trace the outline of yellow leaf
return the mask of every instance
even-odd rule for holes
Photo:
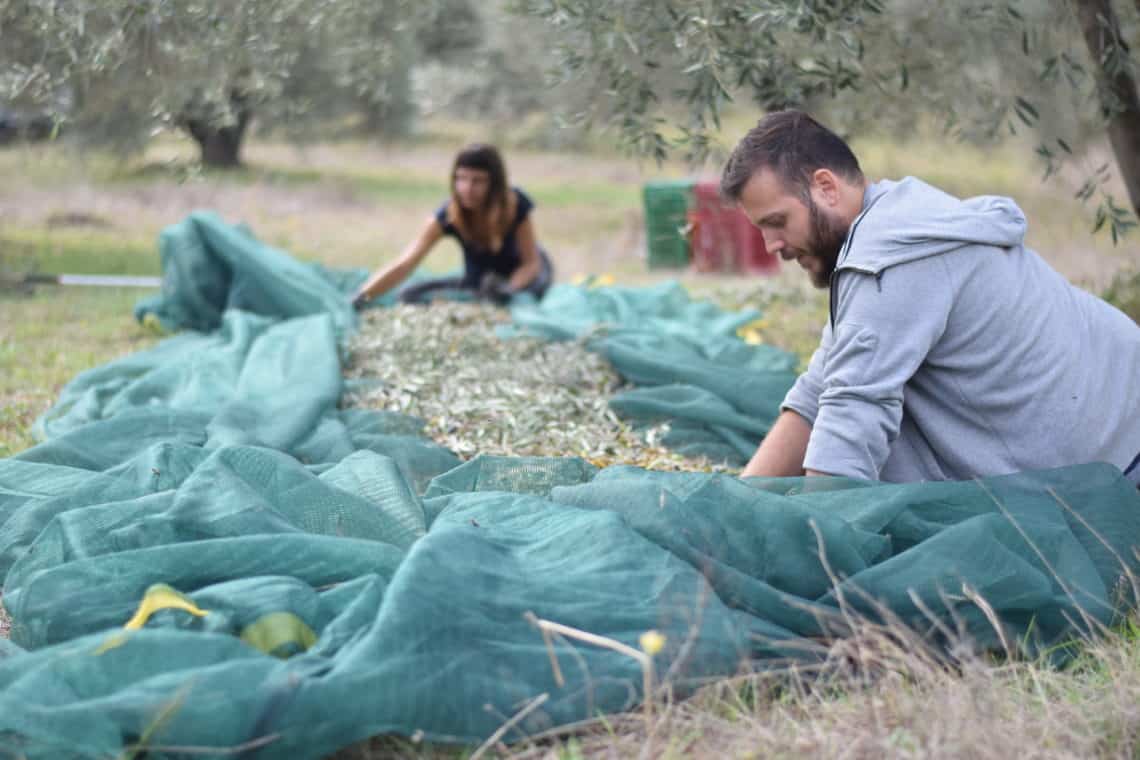
[[[206,616],[206,612],[198,608],[190,599],[166,584],[154,584],[148,588],[134,616],[123,626],[128,630],[136,630],[142,628],[154,613],[163,609],[181,609],[197,617]]]
[[[124,629],[129,631],[141,629],[155,612],[164,609],[180,609],[198,617],[206,616],[207,612],[200,609],[187,597],[166,584],[154,584],[148,588],[134,616],[125,624]],[[94,651],[98,656],[127,642],[127,634],[117,633],[110,636]]]

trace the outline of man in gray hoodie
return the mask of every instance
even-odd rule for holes
[[[847,143],[801,111],[781,111],[768,115],[738,143],[724,170],[721,189],[762,231],[769,251],[804,267],[817,287],[830,287],[830,318],[808,367],[784,400],[783,411],[742,475],[774,476],[826,474],[895,482],[960,479],[1106,460],[1140,483],[1140,326],[1109,304],[1071,285],[1023,243],[1027,220],[1012,199],[990,196],[960,200],[914,178],[868,183]]]

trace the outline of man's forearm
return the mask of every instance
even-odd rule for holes
[[[811,431],[811,425],[795,411],[785,410],[781,414],[742,473],[742,477],[747,476],[780,477],[804,475],[804,460]]]

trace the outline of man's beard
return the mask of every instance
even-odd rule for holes
[[[806,251],[809,255],[820,260],[823,265],[819,272],[809,272],[812,283],[818,288],[827,288],[830,284],[831,277],[836,267],[839,254],[847,237],[850,227],[837,222],[835,218],[825,213],[815,203],[809,196],[808,206],[811,229],[811,237]]]

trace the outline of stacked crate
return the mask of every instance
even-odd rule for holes
[[[643,187],[648,258],[648,268],[685,268],[691,265],[699,271],[736,272],[771,274],[779,268],[779,259],[767,252],[760,232],[735,205],[723,203],[716,182],[685,179],[650,182]]]
[[[648,264],[650,269],[665,268],[683,268],[688,266],[690,261],[689,243],[687,238],[689,220],[688,216],[695,182],[691,179],[648,182],[643,186]]]
[[[779,259],[767,251],[761,232],[735,204],[726,204],[720,196],[717,182],[707,181],[695,183],[693,190],[693,203],[691,213],[691,259],[694,267],[700,271],[732,271],[759,274],[773,274],[779,268]]]

